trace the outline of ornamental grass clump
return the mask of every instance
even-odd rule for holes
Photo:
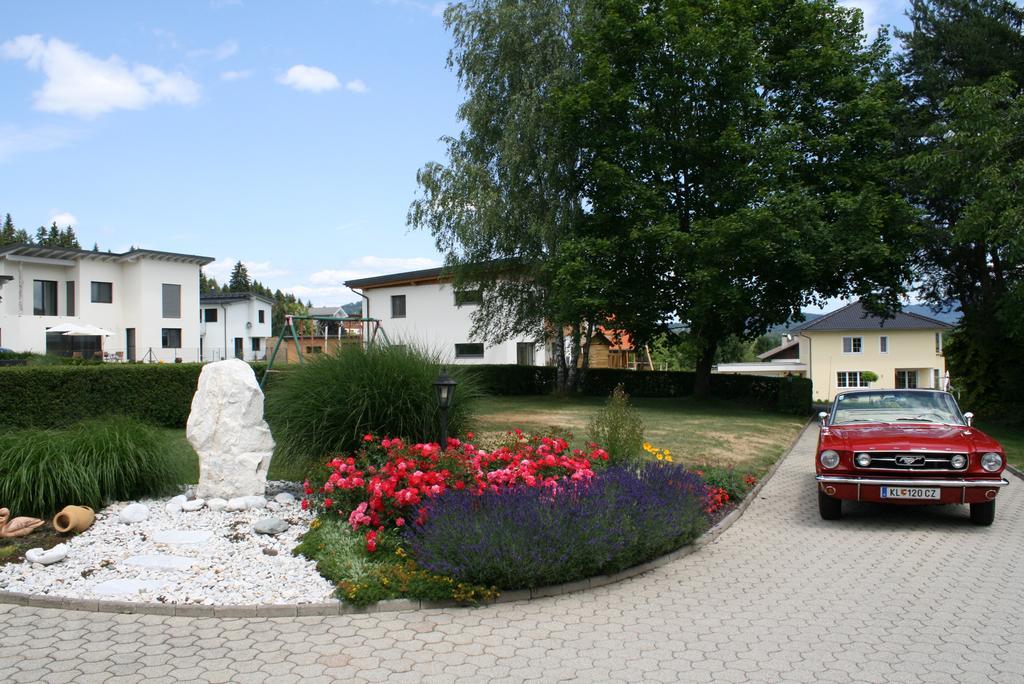
[[[556,488],[516,487],[475,493],[464,490],[446,492],[444,496],[424,501],[419,522],[404,527],[403,536],[406,548],[419,565],[432,572],[464,582],[510,590],[556,584],[614,572],[641,563],[690,543],[707,528],[706,486],[698,476],[672,464],[649,463],[638,468],[615,466],[587,481],[565,481]]]
[[[98,510],[108,501],[125,500],[168,493],[186,477],[179,462],[169,456],[167,440],[158,429],[133,419],[114,416],[87,421],[61,430],[12,430],[0,434],[0,505],[10,508],[14,514],[48,517],[67,504],[86,505]]]
[[[323,462],[325,454],[351,453],[360,447],[365,434],[404,436],[414,442],[436,440],[440,418],[437,398],[432,384],[439,374],[442,358],[408,346],[372,346],[366,350],[352,344],[331,354],[320,355],[302,367],[290,369],[276,378],[266,396],[265,412],[277,445],[275,457],[308,469]],[[481,394],[477,377],[466,372],[464,367],[452,366],[447,371],[458,383],[449,412],[449,434],[461,434],[469,428],[473,403]]]
[[[644,427],[638,411],[632,406],[624,387],[620,384],[614,390],[603,407],[597,411],[590,421],[588,431],[591,441],[602,445],[609,454],[608,465],[619,465],[638,462],[643,455]]]

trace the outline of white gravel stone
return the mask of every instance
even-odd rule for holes
[[[258,533],[268,535],[278,535],[288,530],[289,524],[281,519],[272,517],[258,520],[253,524],[253,530]]]
[[[181,513],[183,509],[182,508],[181,504],[171,501],[164,506],[164,510],[169,514],[175,515]]]
[[[247,509],[261,509],[266,508],[268,502],[266,498],[262,496],[246,496],[245,499]]]
[[[274,501],[280,504],[291,504],[295,503],[295,496],[290,493],[286,492],[281,492],[274,497]]]
[[[206,505],[206,501],[200,498],[187,501],[181,505],[181,510],[189,512],[194,512],[199,510]]]
[[[85,532],[67,540],[68,556],[58,564],[44,566],[25,561],[0,566],[0,590],[72,598],[210,605],[294,604],[332,601],[334,586],[317,573],[314,562],[291,554],[314,517],[296,503],[282,506],[273,514],[291,526],[276,537],[253,533],[252,524],[268,515],[264,510],[244,510],[237,512],[215,511],[208,507],[186,514],[170,514],[164,509],[169,500],[144,500],[150,511],[149,519],[129,526],[121,523],[119,514],[126,503],[117,503],[97,512],[95,523]],[[298,491],[295,483],[269,482],[269,495],[286,490]],[[276,551],[278,555],[266,555],[264,547]],[[145,557],[154,557],[159,560],[138,561]],[[112,580],[121,580],[119,584],[105,585]],[[186,537],[172,533],[191,533]],[[167,544],[169,538],[180,543]]]
[[[68,554],[69,550],[66,544],[59,544],[47,550],[40,548],[29,549],[24,555],[29,562],[41,565],[49,565],[64,560]]]
[[[235,497],[227,500],[226,507],[226,511],[245,511],[248,507],[248,503],[245,497]]]
[[[183,494],[172,497],[168,502],[168,506],[174,504],[174,505],[181,506],[188,501],[188,497]]]
[[[222,498],[212,498],[206,501],[207,507],[212,511],[222,511],[226,509],[228,504],[228,501]]]
[[[133,503],[124,507],[119,514],[119,518],[122,523],[130,524],[134,524],[142,522],[148,519],[150,515],[149,507],[144,504],[138,503]]]

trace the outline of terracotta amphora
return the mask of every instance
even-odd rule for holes
[[[74,532],[81,533],[88,529],[93,523],[95,519],[95,513],[90,507],[69,505],[56,515],[53,521],[54,528],[59,532],[63,533]]]

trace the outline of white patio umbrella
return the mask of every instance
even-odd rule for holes
[[[66,334],[83,329],[83,326],[73,323],[64,323],[48,328],[45,332],[52,333],[61,333]]]
[[[64,333],[67,334],[87,335],[98,336],[112,336],[114,333],[108,330],[89,324],[91,325],[80,326],[81,330],[80,332],[68,333]]]

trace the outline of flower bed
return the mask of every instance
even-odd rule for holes
[[[470,441],[451,440],[444,451],[439,445],[366,435],[358,453],[328,461],[321,485],[306,483],[302,506],[320,515],[296,551],[316,560],[321,573],[336,584],[338,597],[359,604],[388,598],[453,599],[470,604],[493,597],[498,591],[554,584],[618,571],[679,548],[697,538],[729,498],[724,489],[708,486],[700,476],[671,463],[671,456],[641,465],[608,467],[609,454],[595,444],[579,451],[557,436],[527,436],[517,429],[495,449],[480,449]]]

